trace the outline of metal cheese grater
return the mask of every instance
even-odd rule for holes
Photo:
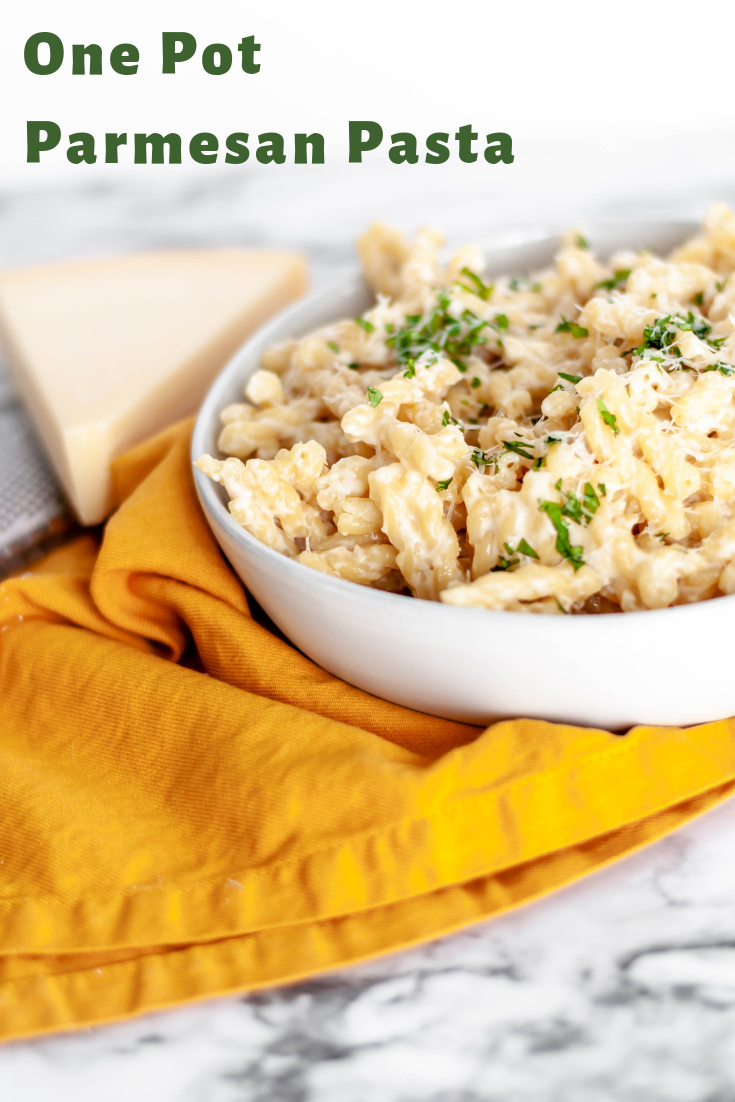
[[[73,517],[43,453],[30,420],[13,391],[5,366],[0,359],[0,578],[38,557],[73,526]]]

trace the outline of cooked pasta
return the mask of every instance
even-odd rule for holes
[[[482,253],[468,246],[442,267],[440,234],[424,229],[411,244],[397,231],[377,224],[357,243],[367,280],[376,293],[376,303],[359,318],[338,320],[300,340],[289,340],[269,350],[245,389],[245,401],[224,409],[218,446],[225,459],[203,456],[196,465],[225,487],[234,519],[267,546],[322,572],[381,589],[454,605],[557,614],[658,609],[735,592],[735,214],[717,205],[704,222],[702,233],[663,260],[648,251],[620,251],[604,264],[576,231],[565,236],[552,268],[534,274],[487,280]]]

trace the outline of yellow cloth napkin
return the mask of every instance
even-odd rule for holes
[[[188,454],[190,423],[173,427],[116,463],[118,507],[99,547],[89,535],[49,557],[32,572],[0,585],[0,1039],[98,1023],[196,998],[278,984],[431,938],[535,898],[652,841],[729,795],[735,779],[735,724],[729,720],[692,729],[639,728],[624,736],[519,718],[482,730],[410,712],[352,688],[321,670],[251,616],[241,585],[222,557],[195,499]]]

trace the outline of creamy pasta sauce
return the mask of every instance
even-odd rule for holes
[[[307,566],[361,584],[451,604],[550,614],[629,611],[697,601],[735,592],[735,215],[724,207],[715,207],[697,237],[663,260],[649,252],[623,251],[602,264],[577,232],[567,235],[551,268],[532,275],[487,279],[480,250],[465,247],[445,266],[440,260],[441,235],[425,229],[410,244],[396,231],[377,224],[357,243],[366,277],[377,297],[361,318],[339,320],[305,337],[269,349],[240,402],[223,410],[218,459],[203,455],[196,465],[226,488],[234,519],[263,543]]]

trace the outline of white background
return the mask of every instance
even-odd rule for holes
[[[296,176],[306,194],[331,188],[338,218],[360,195],[355,221],[381,214],[407,220],[420,209],[424,219],[446,212],[449,202],[484,201],[496,214],[501,203],[514,216],[537,217],[551,196],[564,214],[589,207],[591,199],[621,205],[676,206],[685,197],[726,198],[735,179],[735,114],[732,91],[732,44],[735,39],[735,4],[673,0],[575,0],[507,2],[488,0],[372,0],[368,5],[342,0],[272,0],[268,2],[137,0],[103,5],[96,0],[32,0],[23,4],[6,2],[0,22],[0,184],[23,190],[105,182],[140,188],[178,188],[183,181],[247,180],[268,192]],[[245,166],[201,166],[185,157],[182,166],[133,166],[132,133],[173,130],[186,141],[199,130],[213,131],[222,141],[231,130],[282,132],[290,159],[293,132],[318,130],[326,137],[325,166],[259,165],[252,156]],[[387,155],[388,140],[361,165],[347,165],[346,143],[348,119],[376,119],[386,131],[411,130],[422,142],[428,133],[470,123],[480,134],[503,129],[514,137],[514,165],[461,164],[452,141],[452,159],[444,165],[391,165]],[[71,165],[66,158],[66,135],[81,129],[94,133],[100,147],[105,131],[129,132],[121,165]],[[23,65],[26,38],[40,30],[57,32],[67,49],[64,65],[55,75],[34,76]],[[25,124],[27,119],[52,119],[63,129],[62,144],[36,164],[25,164]],[[174,76],[161,74],[161,31],[189,31],[198,39],[198,54]],[[103,76],[71,75],[71,44],[96,42],[103,48]],[[210,77],[200,66],[201,49],[210,42],[225,42],[236,57],[229,74]],[[108,68],[109,50],[119,42],[133,42],[142,53],[138,75],[121,77]],[[242,74],[235,45],[251,33],[261,45],[259,75]]]

